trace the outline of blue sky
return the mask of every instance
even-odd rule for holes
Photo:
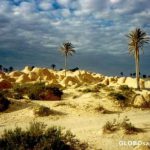
[[[56,64],[57,68],[63,68],[64,60],[59,50],[60,45],[65,41],[71,41],[76,48],[76,54],[72,57],[69,58],[68,63],[70,68],[77,67],[110,75],[118,75],[122,70],[126,75],[134,71],[134,58],[128,54],[128,42],[125,36],[127,33],[137,27],[140,27],[150,35],[150,4],[149,0],[0,0],[0,64],[7,66],[14,66],[14,68],[22,68],[26,65],[32,65],[44,67],[50,67],[52,63]],[[150,54],[150,44],[144,47],[145,53],[141,57],[141,71],[145,74],[150,74],[150,60],[149,62]]]

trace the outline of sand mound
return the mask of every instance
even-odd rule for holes
[[[69,76],[68,76],[64,78],[61,83],[63,85],[68,85],[73,86],[71,85],[78,84],[79,86],[80,82],[77,77]]]
[[[117,82],[117,83],[122,84],[124,84],[126,80],[126,77],[120,77]]]
[[[64,70],[60,71],[44,68],[40,68],[36,67],[32,69],[31,67],[27,66],[21,71],[14,71],[8,74],[8,75],[2,72],[0,72],[0,78],[5,79],[11,82],[23,83],[32,81],[36,82],[41,81],[45,82],[49,84],[60,84],[63,86],[67,85],[70,86],[80,86],[86,84],[94,84],[99,83],[101,82],[102,84],[112,86],[127,85],[130,87],[135,88],[137,87],[136,78],[126,77],[120,77],[104,76],[98,73],[94,73],[83,70],[78,70],[74,72],[70,71],[67,71],[67,75],[65,78],[65,72]],[[140,79],[140,86],[142,89],[146,88],[150,88],[150,81],[148,80]]]
[[[34,72],[29,72],[28,76],[31,81],[36,81],[38,79],[38,75]]]
[[[140,108],[144,106],[146,103],[146,101],[144,97],[142,96],[144,95],[139,95],[139,94],[135,96],[133,104],[135,107],[140,107]]]
[[[56,77],[53,72],[52,72],[45,68],[35,68],[31,71],[30,76],[30,77],[33,81],[35,78],[35,80],[39,79],[37,78],[40,77],[40,80],[48,81],[54,79],[56,79]]]
[[[13,78],[21,76],[21,75],[25,73],[18,71],[14,71],[10,73],[9,72],[9,76]]]
[[[19,77],[18,78],[16,81],[16,83],[23,83],[30,82],[31,81],[27,74],[24,74]]]
[[[106,78],[102,81],[102,84],[107,85],[109,85],[109,80],[110,79]]]
[[[23,72],[27,74],[31,72],[32,71],[32,67],[26,66],[25,67],[22,71]]]

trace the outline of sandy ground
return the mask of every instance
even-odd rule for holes
[[[112,105],[108,100],[106,96],[105,92],[103,92],[99,95],[97,97],[92,94],[94,93],[88,93],[82,94],[79,92],[72,89],[67,89],[69,90],[65,90],[65,94],[62,101],[32,101],[32,103],[23,100],[20,102],[13,104],[9,110],[4,113],[0,113],[0,136],[4,129],[12,129],[17,126],[24,128],[28,126],[30,121],[38,121],[43,122],[49,126],[55,125],[64,127],[71,130],[76,136],[76,137],[82,141],[88,142],[90,146],[89,150],[113,150],[111,149],[118,150],[130,150],[134,149],[134,146],[120,146],[118,142],[122,140],[125,141],[132,141],[130,140],[139,141],[137,140],[146,141],[150,141],[150,120],[149,118],[150,114],[150,110],[144,110],[132,108],[127,108],[123,110]],[[118,114],[120,114],[120,119],[127,115],[128,117],[134,125],[145,130],[145,132],[132,135],[126,135],[120,132],[111,134],[102,134],[102,128],[106,121],[111,120],[114,118],[118,118]],[[33,113],[33,105],[37,104],[43,105],[51,108],[51,109],[56,111],[55,115],[51,115],[46,117],[35,117]],[[108,114],[102,114],[101,112],[97,112],[95,109],[99,104],[103,104],[106,108],[115,112]]]

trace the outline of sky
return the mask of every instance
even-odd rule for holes
[[[0,0],[0,64],[6,67],[12,66],[17,69],[20,69],[27,65],[31,66],[46,67],[51,67],[51,64],[56,64],[57,69],[63,68],[64,64],[64,58],[59,49],[63,42],[69,41],[75,46],[76,53],[68,58],[68,68],[73,68],[77,67],[91,71],[98,72],[107,75],[117,75],[124,71],[125,76],[135,71],[134,57],[128,54],[128,40],[126,34],[138,27],[142,28],[146,33],[150,35],[150,0]],[[144,54],[140,54],[141,69],[141,73],[150,75],[150,44],[144,46]]]

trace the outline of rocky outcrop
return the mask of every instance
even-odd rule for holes
[[[133,98],[133,106],[137,107],[142,108],[148,107],[148,109],[150,105],[149,101],[146,101],[143,95],[138,94],[134,96],[136,97]]]

